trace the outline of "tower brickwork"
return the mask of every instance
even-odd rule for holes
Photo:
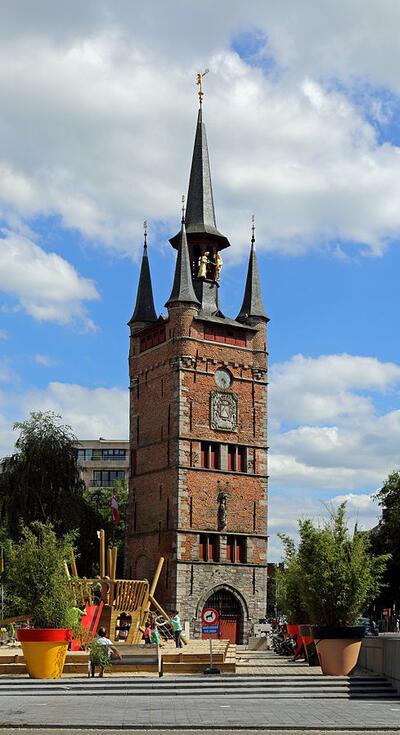
[[[182,620],[189,621],[192,635],[201,635],[200,616],[204,606],[218,607],[221,617],[221,636],[239,642],[246,639],[254,623],[266,613],[267,518],[267,317],[263,306],[253,235],[243,302],[237,320],[226,317],[220,309],[218,294],[222,262],[220,252],[229,246],[229,241],[216,228],[206,134],[200,111],[197,125],[185,221],[171,243],[178,251],[172,292],[167,302],[168,317],[155,318],[149,266],[145,247],[135,311],[130,323],[130,427],[131,471],[126,544],[126,575],[137,578],[151,577],[161,554],[166,559],[157,592],[158,598],[168,610],[179,609]],[[152,301],[149,309],[144,308],[145,299]]]

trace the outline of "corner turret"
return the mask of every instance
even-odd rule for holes
[[[137,292],[136,304],[131,318],[127,324],[136,330],[144,329],[157,321],[157,317],[154,305],[153,293],[147,247],[147,224],[145,221],[144,226],[144,243],[141,267]]]
[[[237,321],[252,323],[259,320],[268,322],[269,318],[266,313],[263,303],[258,266],[255,248],[254,223],[254,216],[252,222],[252,232],[250,253],[248,267],[246,282],[243,300],[241,308],[237,317]]]

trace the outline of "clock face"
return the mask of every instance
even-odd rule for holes
[[[215,381],[218,387],[222,389],[227,389],[231,386],[232,382],[232,376],[230,372],[225,368],[221,368],[216,371],[214,377]]]

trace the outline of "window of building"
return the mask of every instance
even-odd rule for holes
[[[220,448],[218,443],[210,442],[201,442],[201,446],[200,465],[203,468],[220,469]]]
[[[91,460],[92,458],[92,451],[94,451],[90,448],[86,448],[84,449],[78,449],[77,452],[77,457],[78,461],[82,461]]]
[[[236,446],[230,445],[228,445],[228,471],[236,471]]]
[[[226,557],[228,562],[235,563],[246,563],[246,537],[242,536],[232,536],[228,535],[226,545]]]
[[[125,459],[126,455],[126,449],[118,448],[108,448],[102,450],[102,459],[108,460],[112,460]]]
[[[204,339],[207,340],[233,345],[246,347],[246,334],[242,330],[215,324],[206,323],[204,327]]]
[[[114,487],[117,480],[125,480],[125,470],[95,470],[93,473],[93,487]]]
[[[166,341],[166,330],[164,324],[163,326],[154,328],[150,331],[146,331],[140,338],[140,353],[162,343]]]
[[[247,448],[244,446],[228,445],[228,471],[247,472]]]
[[[237,471],[241,472],[245,472],[247,471],[246,462],[246,447],[242,446],[238,446],[237,449]]]
[[[219,562],[219,536],[212,534],[200,534],[199,537],[198,556],[199,560],[204,561],[212,561]]]

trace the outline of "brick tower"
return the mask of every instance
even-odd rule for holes
[[[216,227],[206,134],[200,105],[197,123],[186,209],[179,232],[170,241],[177,254],[175,273],[171,294],[166,304],[168,316],[157,317],[154,306],[146,239],[135,307],[130,323],[130,350],[129,354],[131,473],[127,525],[125,572],[131,578],[151,577],[160,556],[166,560],[157,591],[158,598],[168,610],[178,609],[183,620],[189,621],[192,635],[200,636],[200,616],[204,606],[218,607],[221,617],[221,636],[238,643],[246,639],[253,623],[266,613],[267,502],[267,370],[266,327],[268,319],[263,306],[254,242],[253,227],[243,304],[236,319],[227,318],[220,309],[218,294],[222,264],[221,251],[229,247],[229,241]]]

